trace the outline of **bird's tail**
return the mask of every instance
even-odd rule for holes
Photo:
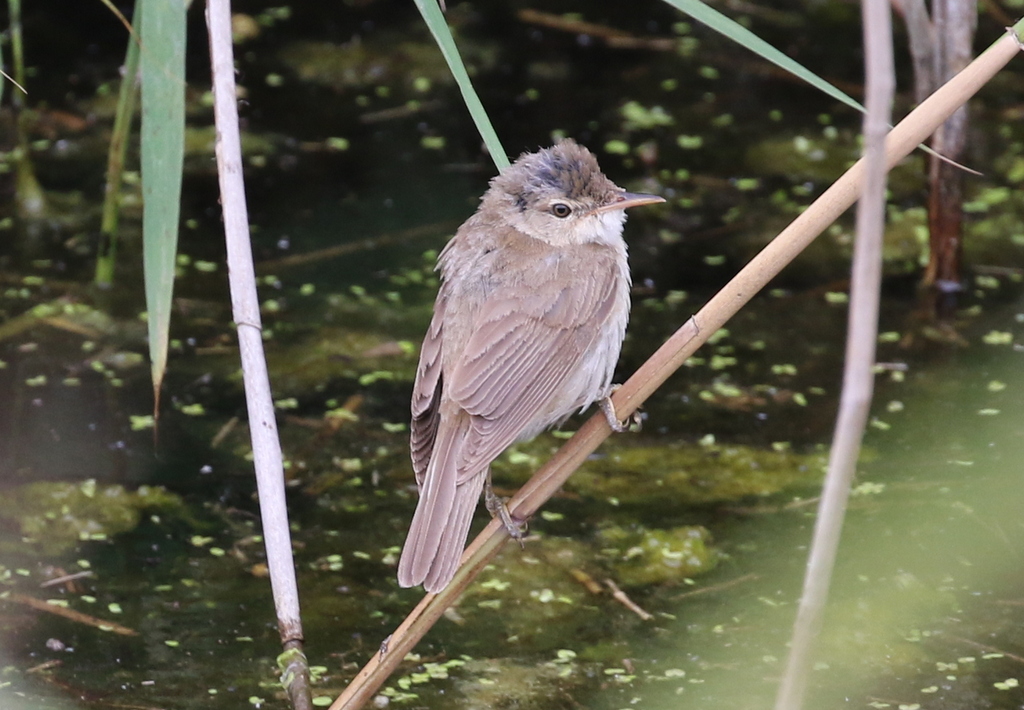
[[[400,586],[409,587],[422,584],[427,592],[439,592],[450,582],[456,571],[465,545],[473,515],[478,503],[487,469],[467,477],[460,483],[457,467],[469,422],[463,419],[461,426],[443,427],[436,440],[420,492],[420,497],[399,562],[398,579]]]

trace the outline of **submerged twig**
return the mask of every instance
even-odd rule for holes
[[[517,12],[517,18],[524,23],[545,27],[559,31],[597,38],[612,48],[625,49],[641,49],[657,51],[677,51],[680,42],[674,38],[648,38],[640,37],[616,28],[525,7]]]
[[[67,619],[121,635],[130,636],[137,636],[138,632],[128,627],[113,622],[60,606],[26,595],[15,592],[0,597],[0,599],[24,605],[40,611],[60,616]]]
[[[240,422],[239,417],[234,416],[222,425],[211,440],[209,445],[211,449],[215,449],[219,447],[227,437],[237,426]]]
[[[1024,663],[1024,657],[1008,652],[993,646],[974,641],[970,639],[955,635],[949,634],[943,634],[943,637],[968,645],[988,653],[997,653],[1002,656],[1020,663]]]
[[[272,271],[288,267],[293,267],[311,263],[318,263],[323,260],[336,258],[354,253],[400,244],[405,244],[412,240],[454,232],[459,222],[443,221],[409,229],[333,246],[311,252],[296,254],[261,262],[258,269],[262,272]]]
[[[591,575],[580,569],[576,568],[569,571],[574,580],[581,584],[591,595],[600,595],[603,591],[600,585]]]
[[[611,592],[614,599],[645,621],[649,620],[654,618],[653,614],[649,613],[637,604],[611,579],[605,579],[605,584]]]
[[[93,576],[93,570],[83,570],[78,572],[64,575],[50,579],[39,584],[40,588],[44,588],[61,585],[76,580]]]
[[[711,593],[716,593],[747,582],[757,580],[759,576],[753,573],[748,573],[737,578],[713,585],[692,590],[678,595],[672,598],[672,601],[678,601],[684,599]]]

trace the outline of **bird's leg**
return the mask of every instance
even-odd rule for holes
[[[599,405],[601,410],[604,415],[609,426],[613,432],[620,433],[630,430],[631,426],[635,425],[638,431],[642,424],[641,416],[638,410],[633,412],[628,419],[624,421],[619,419],[611,399],[611,394],[622,386],[616,384],[611,386],[610,390],[606,396],[600,400]]]
[[[506,499],[497,496],[493,490],[490,470],[488,469],[487,477],[484,489],[485,506],[492,516],[499,518],[509,535],[520,544],[521,549],[525,549],[524,539],[527,531],[527,523],[523,521],[517,521],[511,514],[506,505]]]

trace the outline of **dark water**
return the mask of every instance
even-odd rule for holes
[[[187,161],[172,351],[158,438],[138,420],[151,412],[137,252],[138,209],[128,206],[117,287],[103,294],[89,288],[113,82],[125,41],[115,22],[93,7],[76,22],[46,4],[26,11],[36,164],[55,205],[44,220],[5,226],[0,262],[0,610],[0,708],[285,707],[276,678],[277,636],[262,550],[226,288],[212,155],[197,149]],[[850,219],[844,217],[647,403],[644,431],[611,440],[532,525],[527,550],[507,549],[391,681],[390,698],[407,706],[769,708],[783,666],[840,383]],[[290,16],[251,2],[234,8],[258,20],[262,34],[238,48],[245,128],[260,141],[248,154],[247,181],[272,374],[286,456],[308,655],[318,669],[318,694],[335,696],[420,598],[394,582],[394,565],[415,501],[404,433],[414,354],[433,296],[432,254],[473,208],[493,171],[412,7],[396,2],[294,5]],[[1022,269],[1020,68],[996,79],[976,104],[970,164],[986,173],[967,182],[969,280],[954,327],[962,342],[936,339],[915,313],[924,188],[919,157],[893,174],[879,361],[897,365],[881,373],[808,707],[1019,708],[1021,575]],[[661,192],[670,204],[633,215],[627,227],[635,280],[634,313],[619,372],[622,380],[856,155],[857,116],[806,88],[765,73],[758,62],[657,4],[585,8],[585,18],[644,37],[688,36],[685,52],[609,49],[598,39],[539,27],[516,18],[517,7],[455,6],[450,18],[508,153],[534,149],[565,133],[592,147],[611,179],[630,188]],[[851,6],[793,4],[748,15],[753,29],[832,81],[859,81],[858,24]],[[190,127],[208,128],[204,31],[198,6],[190,12]],[[495,466],[497,484],[509,492],[560,440],[546,435]],[[615,579],[653,618],[645,621],[606,595],[590,594],[570,573]],[[24,597],[46,600],[138,632],[132,637],[29,608]],[[87,571],[73,586],[40,587],[47,579]],[[984,16],[978,36],[994,40],[1001,26]],[[670,567],[681,548],[693,553],[690,567]],[[371,241],[339,257],[319,250]],[[355,421],[328,416],[345,407]]]

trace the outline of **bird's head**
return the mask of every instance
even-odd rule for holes
[[[484,197],[483,209],[493,206],[512,226],[529,235],[555,245],[591,242],[612,243],[621,238],[626,208],[665,201],[662,197],[627,192],[616,185],[603,174],[594,155],[571,139],[564,139],[552,147],[524,154],[491,182],[491,187]]]

